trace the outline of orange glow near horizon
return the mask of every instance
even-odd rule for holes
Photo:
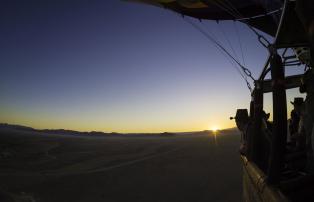
[[[156,117],[151,120],[146,119],[142,120],[127,119],[123,120],[111,120],[101,117],[90,117],[88,121],[83,115],[75,117],[68,116],[65,120],[65,117],[59,118],[58,117],[44,114],[34,114],[32,115],[4,110],[4,116],[0,116],[0,123],[4,123],[20,125],[31,127],[37,129],[63,129],[81,131],[96,131],[107,132],[130,133],[149,133],[172,132],[182,132],[197,131],[210,130],[214,132],[218,130],[234,127],[234,122],[228,119],[224,120],[217,117],[217,121],[221,121],[218,126],[217,124],[208,126],[208,122],[212,121],[205,118],[204,116],[203,120],[181,120],[183,119],[175,120],[171,120],[171,118],[165,119],[161,119],[160,117]]]
[[[216,132],[220,129],[218,126],[211,126],[210,129],[211,131]]]
[[[210,135],[226,129],[235,127],[235,121],[228,118],[235,116],[237,109],[250,109],[251,95],[241,77],[222,53],[206,43],[206,39],[179,18],[168,12],[154,8],[150,11],[130,5],[130,12],[126,12],[128,5],[114,0],[114,9],[107,3],[91,4],[86,10],[83,3],[73,8],[55,0],[53,10],[49,9],[49,5],[43,4],[38,5],[26,4],[27,16],[16,17],[16,12],[5,12],[0,24],[10,28],[5,35],[6,40],[0,46],[2,57],[0,62],[2,77],[0,81],[0,123],[16,124],[39,129],[62,129],[80,131],[92,131],[126,133],[150,133],[207,131]],[[259,75],[269,54],[259,43],[255,35],[242,23],[236,23],[239,30],[235,29],[235,22],[225,21],[219,24],[207,21],[206,26],[212,30],[218,41],[225,41],[226,36],[221,36],[221,28],[225,29],[232,44],[238,44],[238,33],[243,37],[243,50],[236,48],[235,53],[244,50],[245,64],[256,79]],[[296,97],[305,96],[296,89],[287,90],[288,116],[293,106],[290,102]],[[272,116],[272,96],[269,92],[264,98],[264,110]],[[303,74],[303,68],[289,68],[285,75]],[[55,12],[71,13],[71,16],[65,15],[55,18]],[[20,5],[13,3],[11,8],[20,9]],[[44,14],[45,23],[36,16]],[[140,29],[129,29],[136,26]],[[18,31],[9,27],[16,27]]]
[[[185,132],[223,129],[235,127],[234,121],[230,121],[228,117],[230,113],[226,112],[211,112],[211,110],[204,107],[203,110],[187,110],[187,114],[183,114],[182,111],[177,110],[175,113],[168,112],[160,113],[155,113],[149,117],[144,112],[140,114],[137,111],[137,117],[132,117],[130,112],[124,112],[119,115],[119,111],[115,112],[114,111],[109,114],[101,110],[95,112],[91,110],[93,106],[85,111],[78,111],[74,113],[52,112],[51,108],[48,113],[43,109],[39,110],[35,113],[31,113],[25,110],[13,109],[8,107],[3,109],[0,118],[0,123],[4,123],[28,126],[37,129],[63,129],[81,131],[97,131],[106,132],[129,133],[150,133],[173,132]]]

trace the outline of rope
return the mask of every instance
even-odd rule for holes
[[[240,21],[244,21],[252,19],[254,19],[258,18],[263,17],[274,14],[278,12],[282,11],[282,8],[280,8],[273,11],[270,11],[264,14],[254,16],[250,17],[245,17],[237,19],[235,20]]]
[[[245,81],[250,92],[252,92],[252,89],[250,84],[247,79],[247,77],[251,78],[253,82],[254,81],[255,81],[250,71],[250,70],[245,67],[233,56],[216,40],[206,32],[200,27],[191,21],[190,21],[183,16],[183,19],[201,33],[217,47],[219,51],[223,53],[226,57],[230,59],[235,63],[238,65],[236,65],[232,63],[234,65],[233,66]],[[238,9],[234,8],[231,8],[231,10],[232,11],[228,10],[228,6],[219,4],[220,3],[213,0],[212,3],[214,3],[219,7],[227,12],[233,16],[237,16],[240,17],[241,13],[236,10]],[[229,9],[230,9],[230,4],[231,6],[233,5],[229,2]],[[254,29],[254,33],[259,34]],[[237,67],[239,66],[241,69],[241,70]],[[241,72],[242,69],[243,73]]]
[[[219,52],[226,57],[229,63],[233,66],[234,66],[234,67],[241,76],[243,79],[247,81],[247,77],[237,66],[228,56],[228,55],[216,46]],[[209,30],[211,29],[207,26],[203,26],[206,28],[207,28],[209,33],[210,33],[212,38],[216,41],[221,44],[221,43],[212,30]]]
[[[239,61],[239,58],[234,49],[230,41],[225,32],[218,22],[217,22],[219,29],[222,34],[226,40],[233,54],[238,61]]]
[[[241,40],[237,26],[235,22],[235,20],[233,23],[235,28],[238,41],[240,48],[242,59],[243,65],[246,66],[246,63],[245,62],[243,50]]]
[[[256,80],[252,77],[252,76],[251,72],[246,68],[236,59],[217,41],[200,27],[199,26],[188,19],[187,18],[183,18],[185,21],[191,25],[197,30],[201,33],[217,47],[219,51],[223,52],[226,55],[234,62],[238,65],[238,66],[234,65],[235,68],[241,76],[245,81],[250,92],[252,92],[252,90],[251,86],[246,77],[242,74],[240,69],[237,67],[239,66],[242,70],[245,75],[249,77],[254,81]]]
[[[224,4],[224,3],[225,2],[221,1],[222,2],[214,0],[213,3],[220,8],[228,13],[236,19],[234,20],[237,20],[241,22],[244,22],[253,32],[258,38],[259,42],[266,48],[267,48],[270,46],[270,42],[262,35],[255,30],[249,23],[248,20],[251,18],[244,18],[244,16],[239,12],[237,8],[233,6],[233,5],[230,1],[226,0],[223,0],[228,3],[229,5]],[[240,19],[242,20],[239,20]]]

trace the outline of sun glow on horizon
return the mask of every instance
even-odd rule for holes
[[[209,128],[211,129],[210,130],[213,132],[217,132],[219,129],[219,127],[217,126],[213,126]]]
[[[211,134],[214,138],[214,142],[217,147],[218,145],[217,136],[219,133],[217,132],[221,129],[216,125],[210,127],[210,131],[213,132]]]

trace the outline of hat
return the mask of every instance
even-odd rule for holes
[[[266,113],[263,109],[262,113],[262,117],[266,119],[267,121],[269,119],[270,115],[270,113]]]
[[[234,117],[238,120],[247,120],[249,116],[248,115],[248,110],[246,109],[237,109],[236,116]]]
[[[295,99],[294,97],[294,102],[291,101],[290,103],[293,105],[302,105],[304,103],[304,99],[301,97],[296,97]]]

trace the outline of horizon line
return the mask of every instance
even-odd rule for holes
[[[94,132],[105,133],[103,134],[109,133],[128,134],[153,134],[170,133],[191,133],[207,131],[212,131],[214,130],[207,129],[195,131],[185,131],[175,132],[171,131],[155,132],[122,132],[110,131],[112,132],[106,131],[98,131],[92,130],[86,131],[69,129],[61,128],[45,128],[41,129],[25,125],[21,124],[5,123],[0,123],[0,125],[21,126],[20,127],[30,128],[34,130],[40,131],[41,130],[61,130],[77,132],[82,133],[90,133]],[[234,129],[237,127],[232,127],[230,128],[226,128],[218,129],[218,131],[229,130]]]

